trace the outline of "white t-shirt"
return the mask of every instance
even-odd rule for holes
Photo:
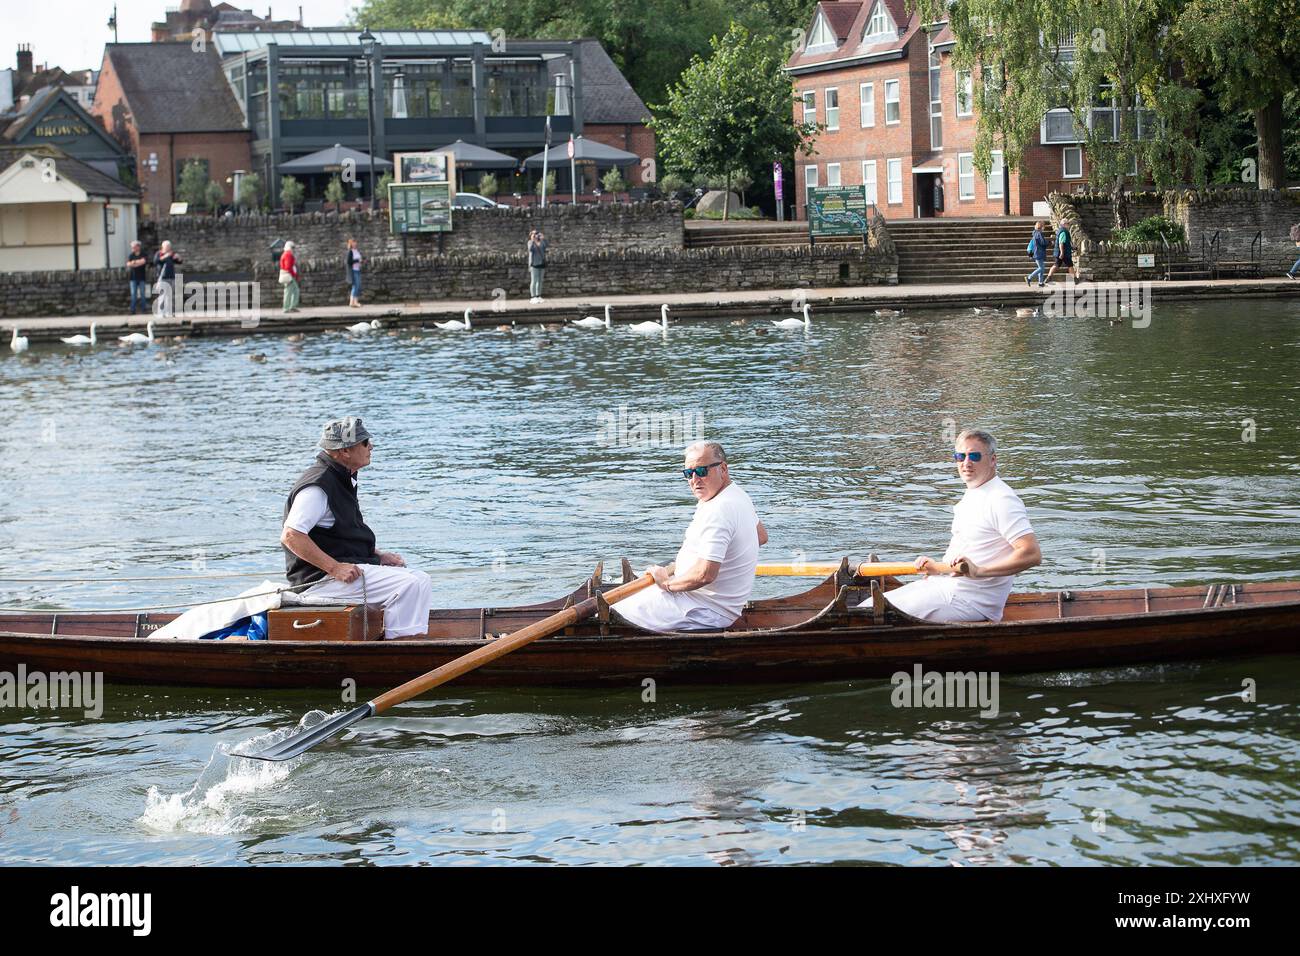
[[[982,566],[1009,557],[1014,551],[1011,543],[1033,531],[1023,502],[1003,480],[996,476],[976,488],[968,488],[959,502],[954,507],[951,541],[943,560],[948,563],[963,555]],[[1000,577],[974,579],[962,576],[953,579],[954,587],[953,599],[971,605],[991,621],[999,621],[1014,581],[1014,574]]]
[[[320,486],[310,485],[300,490],[295,497],[283,526],[307,535],[313,527],[331,528],[336,520],[328,506],[328,496]]]
[[[734,481],[711,499],[699,502],[675,560],[675,573],[680,573],[700,559],[721,562],[717,578],[709,585],[690,591],[678,593],[716,611],[726,619],[723,626],[738,618],[752,592],[759,549],[757,527],[759,520],[750,497]]]

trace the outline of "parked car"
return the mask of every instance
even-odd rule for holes
[[[458,192],[453,199],[453,208],[459,209],[478,208],[505,208],[503,205],[479,194],[468,192]]]

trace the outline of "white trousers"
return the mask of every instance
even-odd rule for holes
[[[717,610],[700,602],[688,592],[667,592],[653,585],[613,605],[613,609],[622,617],[639,627],[655,631],[678,631],[722,628],[734,623]]]
[[[371,604],[382,604],[384,611],[385,639],[427,634],[432,595],[431,579],[427,573],[407,568],[375,565],[357,565],[363,576],[347,584],[328,577],[300,594],[299,601],[310,604],[327,604],[366,601]]]
[[[961,600],[956,591],[955,583],[957,579],[946,575],[932,575],[885,592],[886,601],[896,608],[914,617],[938,623],[973,622],[985,621],[985,617],[977,608]],[[861,606],[869,609],[870,600]]]

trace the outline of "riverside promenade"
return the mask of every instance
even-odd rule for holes
[[[1046,296],[1065,285],[1059,278],[1045,289],[1034,289],[1020,283],[931,284],[732,291],[725,292],[554,298],[532,305],[524,297],[493,300],[446,300],[364,305],[356,310],[347,306],[302,308],[297,314],[282,315],[279,300],[263,303],[256,325],[236,316],[185,314],[154,320],[157,336],[242,336],[250,334],[288,334],[334,330],[377,318],[385,328],[420,328],[435,321],[459,318],[470,308],[473,329],[490,331],[501,325],[528,325],[563,322],[589,315],[603,316],[604,305],[610,305],[613,324],[659,319],[661,305],[669,305],[670,323],[788,316],[806,302],[814,319],[819,312],[869,312],[873,310],[950,310],[975,307],[1011,309],[1040,306]],[[1278,278],[1180,281],[1152,279],[1149,294],[1156,308],[1165,301],[1216,300],[1237,301],[1247,298],[1293,298],[1300,302],[1300,281]],[[7,336],[15,325],[35,344],[86,331],[92,322],[97,325],[97,335],[105,340],[130,331],[143,330],[153,315],[122,315],[36,317],[20,319],[0,318],[0,327]],[[1089,281],[1075,285],[1076,294],[1125,284]]]

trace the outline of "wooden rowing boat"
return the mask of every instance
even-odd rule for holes
[[[551,685],[638,684],[648,677],[660,682],[729,683],[795,682],[889,675],[920,663],[928,669],[1027,672],[1226,656],[1300,652],[1300,582],[1230,584],[1190,587],[1013,593],[1001,623],[930,624],[895,611],[883,597],[899,581],[888,577],[877,583],[854,577],[848,563],[810,590],[790,596],[752,602],[732,628],[723,632],[649,633],[623,623],[605,607],[597,618],[538,641],[462,678],[469,685]],[[172,641],[148,636],[176,615],[25,612],[0,615],[0,670],[99,671],[110,682],[232,687],[337,687],[347,678],[364,687],[390,685],[435,667],[606,589],[598,574],[564,598],[529,606],[431,611],[429,636],[391,640]]]

